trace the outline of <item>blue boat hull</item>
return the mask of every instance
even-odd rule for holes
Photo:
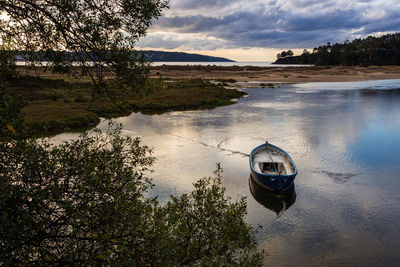
[[[295,178],[298,172],[296,167],[293,161],[287,152],[286,152],[280,148],[270,144],[266,143],[257,147],[251,152],[249,160],[250,160],[251,179],[256,183],[261,186],[271,191],[284,191],[290,188],[294,183]],[[252,162],[255,154],[265,146],[269,146],[278,150],[285,154],[290,161],[293,166],[294,170],[293,174],[285,175],[272,175],[259,172],[255,170]]]
[[[280,176],[271,176],[263,174],[258,173],[251,169],[251,177],[254,182],[263,187],[271,191],[285,191],[290,188],[293,184],[295,179],[296,174],[288,176],[282,177],[284,176],[278,177]]]

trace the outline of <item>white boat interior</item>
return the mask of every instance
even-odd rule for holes
[[[258,148],[252,155],[253,168],[257,172],[272,175],[290,175],[295,173],[295,169],[292,162],[286,153],[272,146],[266,145]]]

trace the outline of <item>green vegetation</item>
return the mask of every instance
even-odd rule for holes
[[[131,114],[132,110],[148,113],[160,113],[172,110],[179,110],[213,108],[219,106],[232,104],[234,99],[242,97],[246,93],[235,90],[228,89],[200,79],[189,79],[165,82],[159,79],[148,79],[150,89],[146,90],[147,94],[138,95],[113,87],[109,87],[108,94],[101,98],[92,98],[92,84],[88,81],[73,83],[61,78],[18,77],[9,81],[9,90],[13,97],[20,99],[24,104],[22,115],[26,123],[36,133],[51,132],[92,127],[99,122],[99,117],[114,117]]]
[[[361,66],[378,65],[400,65],[400,33],[396,33],[394,34],[388,34],[381,37],[376,37],[370,36],[365,39],[356,39],[351,42],[347,41],[342,44],[335,44],[327,43],[327,44],[314,49],[312,53],[304,50],[303,54],[299,56],[282,58],[278,56],[277,64],[304,64],[327,65]]]
[[[281,58],[290,57],[294,55],[294,52],[291,50],[287,50],[289,51],[282,51],[282,52],[277,54],[277,58]]]
[[[229,105],[235,103],[232,99],[242,98],[246,93],[232,89],[226,89],[220,85],[216,84],[200,79],[184,79],[165,83],[161,90],[159,90],[139,100],[132,101],[133,107],[146,112],[177,110],[179,110],[213,108],[225,105]]]
[[[13,129],[2,124],[1,128],[9,132],[9,136],[1,135],[0,140],[0,257],[2,265],[8,266],[29,265],[71,265],[162,266],[261,266],[262,255],[257,252],[251,226],[245,223],[246,202],[243,197],[234,202],[225,195],[225,190],[221,185],[222,170],[218,167],[213,177],[202,179],[195,183],[193,192],[171,197],[168,203],[161,205],[156,200],[147,197],[148,191],[152,186],[147,174],[154,160],[148,147],[141,145],[140,140],[121,136],[121,126],[112,125],[107,132],[97,131],[83,134],[79,139],[54,147],[43,141],[21,138],[21,129]]]

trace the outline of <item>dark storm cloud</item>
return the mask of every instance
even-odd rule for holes
[[[188,33],[211,32],[217,35],[224,32],[228,29],[232,33],[245,32],[251,30],[261,30],[265,29],[266,25],[274,23],[276,19],[272,17],[255,17],[254,14],[245,12],[239,12],[220,18],[212,18],[201,15],[195,16],[161,18],[159,23],[154,27],[157,29],[173,29],[178,32],[184,33],[184,32]]]
[[[369,23],[365,25],[362,31],[363,33],[367,34],[377,32],[387,32],[400,31],[400,12],[389,11],[386,15],[384,19],[377,19],[369,21]]]
[[[202,35],[210,42],[213,37],[216,41],[213,46],[223,48],[266,47],[313,47],[328,42],[339,42],[380,32],[387,32],[400,31],[400,1],[366,0],[329,0],[325,1],[315,0],[282,0],[266,1],[254,0],[250,1],[238,0],[171,0],[171,10],[152,26],[152,32],[180,34],[189,38],[193,34]],[[176,48],[185,45],[185,38],[181,37],[176,43],[176,47],[173,47],[174,41],[169,37],[168,48]],[[163,45],[153,37],[154,47]],[[187,39],[188,44],[193,42]],[[147,45],[152,45],[147,41]]]
[[[360,14],[354,10],[344,11],[334,10],[330,12],[325,14],[317,14],[313,16],[304,15],[299,16],[294,14],[289,17],[284,24],[284,28],[283,26],[282,29],[288,32],[296,32],[300,31],[303,32],[319,30],[330,30],[353,29],[362,26],[360,22]]]

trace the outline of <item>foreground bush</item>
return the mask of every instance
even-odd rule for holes
[[[252,229],[243,221],[246,214],[246,203],[244,199],[231,203],[221,184],[221,169],[217,170],[214,177],[205,178],[195,183],[193,192],[174,197],[163,207],[154,199],[147,198],[147,192],[151,187],[151,181],[145,176],[154,161],[149,148],[140,144],[140,140],[121,136],[121,126],[114,126],[104,133],[97,130],[89,134],[84,134],[77,140],[68,142],[58,146],[52,146],[45,142],[20,138],[0,138],[0,221],[0,253],[1,265],[35,264],[64,265],[124,265],[147,266],[196,265],[260,265],[262,256],[255,251],[256,244],[251,234]]]

